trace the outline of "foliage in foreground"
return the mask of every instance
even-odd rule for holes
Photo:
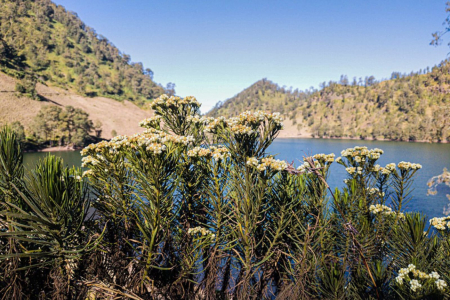
[[[147,131],[130,137],[122,136],[87,147],[82,152],[84,173],[79,169],[65,167],[60,159],[50,156],[40,162],[30,174],[24,175],[21,150],[14,133],[7,129],[0,132],[0,201],[1,205],[0,292],[7,299],[53,298],[58,299],[233,299],[444,299],[449,297],[449,224],[447,218],[433,218],[429,228],[424,215],[404,211],[405,204],[411,200],[411,187],[414,175],[422,166],[406,162],[381,166],[376,163],[383,151],[358,147],[344,150],[338,158],[331,154],[317,154],[308,158],[298,167],[275,158],[266,151],[284,125],[279,115],[262,112],[245,112],[235,118],[204,118],[199,115],[199,103],[192,97],[182,98],[162,96],[152,104],[157,115],[140,123]],[[344,166],[348,173],[344,189],[331,191],[327,183],[329,166],[335,162]]]

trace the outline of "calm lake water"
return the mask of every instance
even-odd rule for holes
[[[450,144],[409,143],[405,142],[368,141],[352,140],[305,139],[278,139],[269,147],[269,152],[273,154],[278,154],[278,158],[283,159],[289,162],[294,161],[297,166],[303,156],[320,153],[335,153],[336,157],[340,156],[340,152],[345,149],[356,146],[367,146],[369,149],[376,148],[384,149],[384,153],[379,160],[379,164],[384,165],[391,162],[407,161],[420,164],[424,167],[416,173],[413,195],[413,199],[408,205],[407,210],[420,211],[425,213],[428,217],[443,216],[443,208],[450,203],[447,199],[445,195],[450,193],[450,189],[444,186],[440,187],[436,196],[427,196],[427,181],[432,177],[436,175],[441,174],[444,167],[450,168]],[[347,174],[343,166],[333,163],[331,167],[331,175],[328,181],[332,188],[342,186]],[[51,153],[63,158],[65,163],[70,166],[81,166],[81,155],[77,150],[75,152],[55,152]],[[48,153],[25,153],[25,165],[32,167],[39,158],[45,157]]]

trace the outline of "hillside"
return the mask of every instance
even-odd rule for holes
[[[24,0],[18,1],[0,0],[0,71],[22,80],[27,84],[33,84],[37,81],[50,86],[55,86],[74,91],[78,94],[91,97],[99,96],[121,100],[129,100],[141,104],[162,94],[165,90],[152,80],[153,73],[149,68],[145,69],[141,63],[132,63],[129,55],[124,54],[105,38],[83,23],[75,13],[66,11],[64,7],[53,3],[49,0]]]
[[[16,121],[20,121],[28,133],[32,132],[33,126],[34,118],[42,107],[46,105],[50,105],[65,106],[70,105],[76,108],[80,108],[89,114],[89,118],[94,122],[99,121],[103,124],[101,138],[112,138],[112,131],[114,130],[119,134],[131,135],[142,130],[139,126],[139,121],[152,115],[151,111],[147,111],[140,108],[133,103],[126,100],[121,102],[111,99],[103,97],[96,97],[90,98],[83,96],[58,88],[45,86],[41,84],[37,84],[37,91],[43,97],[44,101],[37,101],[17,94],[14,90],[17,80],[0,72],[0,86],[3,90],[0,93],[0,125]]]
[[[392,73],[391,79],[378,82],[371,75],[364,80],[349,82],[346,76],[342,76],[339,82],[322,83],[320,90],[302,91],[285,89],[266,79],[260,80],[234,97],[219,103],[206,115],[215,117],[220,115],[233,116],[245,110],[263,110],[280,112],[285,117],[285,128],[279,137],[321,137],[344,138],[379,139],[414,141],[450,142],[450,61],[445,61],[437,66],[419,72],[406,75],[396,72]]]

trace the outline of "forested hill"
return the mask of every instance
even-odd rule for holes
[[[0,0],[0,71],[22,80],[22,90],[34,85],[36,81],[43,83],[70,89],[83,96],[102,96],[122,100],[130,100],[136,103],[157,97],[164,92],[163,88],[152,80],[153,72],[149,69],[145,69],[141,63],[131,63],[130,56],[122,53],[109,41],[84,24],[75,13],[69,12],[63,7],[55,4],[49,0],[24,0],[16,1]]]
[[[285,116],[285,129],[281,136],[292,137],[323,137],[400,140],[413,141],[450,142],[450,62],[446,60],[437,66],[419,72],[406,75],[396,72],[392,73],[391,79],[377,82],[372,75],[364,80],[349,82],[346,76],[341,76],[340,82],[321,83],[321,90],[295,91],[279,86],[266,79],[260,80],[234,97],[216,105],[207,115],[212,116],[233,116],[245,110],[256,110],[279,111]]]

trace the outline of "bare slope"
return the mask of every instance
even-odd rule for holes
[[[31,129],[34,118],[43,105],[50,105],[71,106],[82,109],[88,113],[90,118],[94,122],[98,120],[103,124],[102,129],[102,138],[112,138],[111,131],[114,130],[119,134],[123,134],[130,135],[140,131],[139,121],[152,115],[150,110],[147,111],[140,108],[131,102],[127,101],[120,102],[112,99],[101,97],[95,97],[91,98],[80,96],[74,93],[58,88],[37,84],[37,88],[38,94],[45,97],[48,101],[38,101],[23,97],[18,96],[14,91],[16,79],[8,76],[0,72],[0,124],[10,123],[14,121],[20,121],[27,131]]]

